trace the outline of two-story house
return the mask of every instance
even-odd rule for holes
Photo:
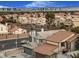
[[[25,45],[25,42],[27,39],[29,35],[28,35],[27,31],[23,29],[18,27],[15,25],[14,25],[10,27],[9,28],[7,22],[6,25],[0,24],[0,52],[4,52],[3,51],[7,53],[8,53],[8,50],[10,52],[17,49],[18,48],[19,50],[20,46],[21,48],[24,43]],[[1,54],[5,55],[5,53],[0,53]],[[23,49],[22,48],[22,50],[23,50]],[[12,52],[12,54],[13,54],[13,53]]]
[[[21,28],[14,24],[10,25],[8,25],[8,32],[12,34],[19,34],[26,33],[28,31],[26,30]]]
[[[8,29],[7,24],[0,24],[0,34],[8,34]]]
[[[33,49],[33,56],[38,58],[42,58],[41,57],[43,58],[52,57],[50,58],[55,57],[53,58],[57,57],[61,57],[58,55],[65,54],[67,52],[71,51],[75,49],[75,41],[78,39],[76,39],[78,35],[74,33],[66,31],[61,31],[54,33],[54,34],[47,38],[47,39],[46,43],[37,47]]]
[[[45,43],[47,38],[55,33],[59,31],[65,31],[63,30],[56,30],[44,31],[44,29],[40,29],[42,30],[39,32],[33,31],[29,33],[29,37],[30,36],[26,42],[26,43],[27,44],[23,45],[24,49],[24,52],[27,54],[31,55],[33,51],[32,51],[34,48],[39,46]]]

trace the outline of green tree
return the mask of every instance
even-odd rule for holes
[[[48,12],[45,17],[47,20],[46,19],[47,27],[50,28],[52,24],[53,26],[54,24],[55,17],[54,13],[50,12]]]
[[[59,28],[61,29],[65,29],[66,25],[65,27],[64,23],[60,23]]]
[[[72,31],[71,30],[73,26],[73,23],[71,19],[66,19],[65,23],[63,24],[66,26],[66,30]]]
[[[13,17],[5,18],[7,17],[4,18],[6,22],[15,23],[16,23],[16,21]]]
[[[74,27],[76,28],[72,28],[71,31],[79,34],[79,27]]]
[[[64,29],[68,31],[71,31],[72,27],[73,29],[73,24],[71,20],[69,19],[67,19],[63,22],[59,23],[59,27],[60,29]]]

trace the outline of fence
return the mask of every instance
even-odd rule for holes
[[[8,40],[20,38],[27,38],[28,36],[28,34],[27,33],[23,33],[21,34],[0,34],[0,41]]]

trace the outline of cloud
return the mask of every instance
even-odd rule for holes
[[[28,8],[32,8],[37,7],[37,8],[44,7],[63,7],[72,6],[72,4],[67,2],[65,5],[63,2],[50,1],[34,1],[34,2],[24,5],[24,6]]]
[[[55,6],[55,2],[45,1],[37,1],[33,2],[29,4],[25,5],[25,7],[50,7],[54,4]]]
[[[8,6],[4,6],[0,5],[0,8],[12,8]]]

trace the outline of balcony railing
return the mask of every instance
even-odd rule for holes
[[[28,36],[28,34],[27,33],[23,33],[21,34],[0,34],[0,41],[8,40],[21,38],[27,38]]]

